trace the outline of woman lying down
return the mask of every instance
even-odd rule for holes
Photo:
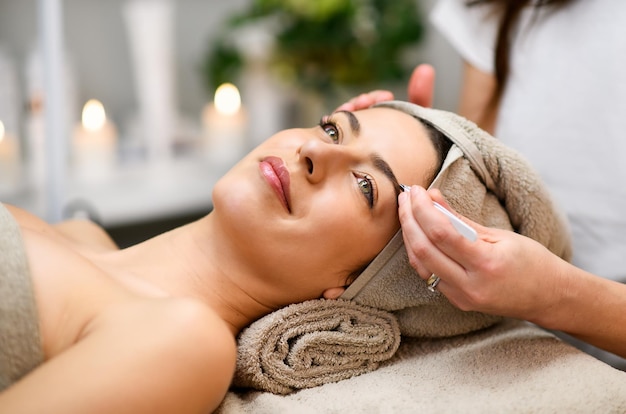
[[[216,408],[227,391],[235,366],[237,333],[256,319],[286,305],[320,297],[338,298],[356,275],[376,256],[399,228],[397,199],[401,182],[428,186],[445,158],[446,141],[415,118],[395,109],[381,107],[355,112],[339,112],[323,118],[315,128],[286,130],[275,134],[240,161],[213,188],[214,210],[202,219],[121,251],[95,224],[73,221],[50,225],[23,210],[9,205],[1,206],[0,293],[1,318],[0,412],[124,413],[185,412],[207,412]]]
[[[227,392],[235,367],[237,334],[251,322],[286,305],[317,298],[339,298],[350,283],[383,248],[399,228],[397,199],[401,182],[427,187],[441,166],[450,142],[434,129],[402,111],[388,107],[377,107],[355,112],[338,112],[323,118],[316,128],[282,130],[253,150],[218,181],[213,190],[214,210],[204,218],[120,251],[104,231],[92,223],[72,221],[51,225],[15,206],[0,205],[0,412],[126,413],[207,412],[215,409]]]

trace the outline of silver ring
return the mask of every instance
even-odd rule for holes
[[[428,278],[427,283],[427,287],[429,291],[434,293],[436,290],[437,285],[439,284],[441,280],[438,276],[433,273],[432,273],[430,277]]]

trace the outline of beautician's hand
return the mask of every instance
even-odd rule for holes
[[[409,101],[424,107],[431,107],[433,102],[435,79],[435,70],[431,65],[425,64],[421,64],[414,69],[407,88]]]
[[[348,102],[344,103],[337,108],[336,111],[355,111],[367,108],[377,103],[387,101],[393,100],[394,96],[392,92],[387,90],[375,90],[367,93],[361,94],[349,100]]]
[[[434,274],[441,278],[436,288],[449,299],[451,303],[463,310],[470,310],[527,320],[545,328],[563,331],[591,344],[626,358],[626,285],[589,273],[559,258],[538,242],[513,232],[485,227],[464,218],[478,233],[477,241],[471,242],[456,231],[445,215],[433,206],[433,200],[449,208],[439,191],[413,186],[410,193],[402,192],[399,197],[399,212],[405,244],[411,264],[424,280]]]
[[[412,265],[423,279],[428,279],[433,272],[442,279],[436,288],[449,299],[451,303],[463,310],[470,310],[540,322],[551,307],[558,303],[560,289],[570,265],[553,254],[538,242],[510,231],[485,227],[464,218],[463,219],[478,232],[478,240],[471,242],[458,233],[444,215],[433,206],[433,200],[449,208],[438,189],[427,191],[420,187],[413,186],[410,193],[401,193],[399,200],[399,215],[409,259]]]
[[[414,69],[407,88],[408,92],[409,100],[414,103],[427,107],[432,105],[434,89],[435,72],[433,66],[426,64],[421,64]],[[354,111],[367,108],[377,103],[395,99],[392,91],[382,90],[375,90],[370,92],[362,94],[339,106],[336,110]]]

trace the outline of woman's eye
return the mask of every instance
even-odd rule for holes
[[[366,198],[369,204],[370,208],[372,208],[374,203],[374,192],[372,180],[366,176],[364,177],[358,178],[358,184],[359,188]]]
[[[334,124],[330,123],[322,124],[322,128],[326,134],[330,137],[334,144],[339,142],[339,133],[338,129]]]

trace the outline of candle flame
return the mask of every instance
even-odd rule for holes
[[[106,121],[106,114],[103,106],[101,102],[95,99],[91,99],[84,105],[82,113],[82,124],[84,128],[90,131],[95,131],[101,129],[105,125]]]
[[[226,115],[232,115],[238,112],[241,106],[241,100],[239,92],[235,85],[228,83],[224,83],[217,88],[214,99],[216,110],[220,113]]]
[[[0,119],[0,143],[5,137],[5,128],[4,124]]]

